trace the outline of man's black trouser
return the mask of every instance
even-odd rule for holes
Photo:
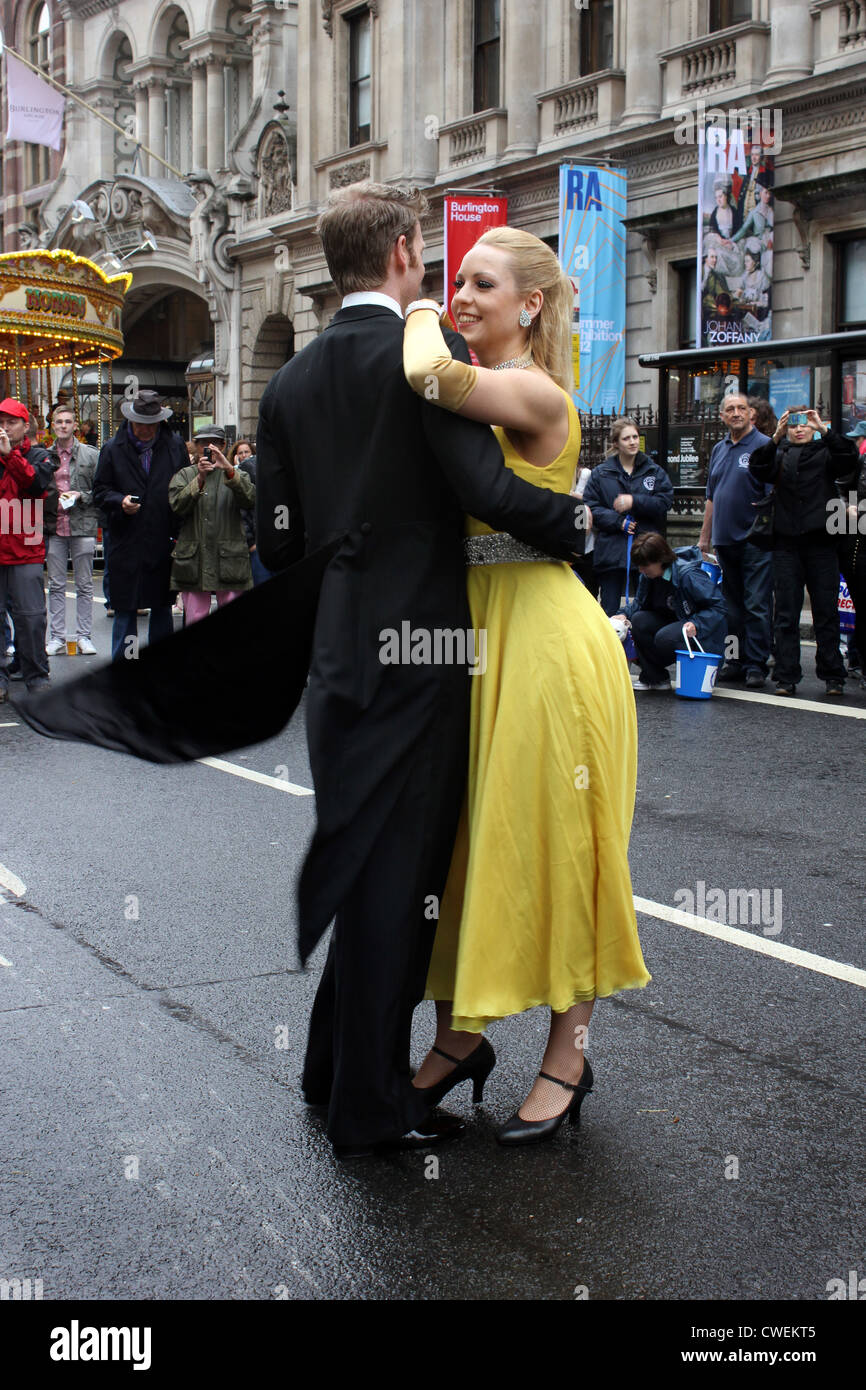
[[[423,997],[437,923],[429,901],[441,898],[451,858],[465,784],[468,725],[457,708],[434,733],[428,734],[408,770],[402,787],[349,894],[337,913],[327,960],[312,1011],[302,1085],[307,1100],[329,1105],[327,1132],[334,1145],[363,1145],[400,1136],[415,1127],[427,1113],[427,1104],[410,1082],[409,1050],[413,1011]]]

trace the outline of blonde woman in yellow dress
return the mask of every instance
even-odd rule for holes
[[[491,1021],[543,1005],[551,1009],[550,1031],[539,1074],[522,1105],[497,1136],[503,1144],[524,1144],[550,1138],[567,1116],[574,1123],[593,1076],[583,1048],[594,1000],[649,982],[637,934],[627,854],[636,780],[636,715],[626,659],[607,617],[569,568],[467,518],[467,592],[474,627],[486,633],[486,670],[472,681],[470,753],[466,801],[440,913],[427,990],[437,1009],[437,1038],[414,1080],[434,1105],[459,1082],[472,1079],[477,1101],[496,1058],[483,1032]],[[451,311],[480,368],[453,360],[439,328],[439,306],[420,300],[407,309],[403,365],[412,388],[440,406],[493,425],[507,465],[536,486],[570,492],[580,449],[580,423],[571,395],[571,286],[552,251],[536,237],[511,227],[486,232],[462,261]]]

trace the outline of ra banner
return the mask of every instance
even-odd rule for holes
[[[15,57],[11,52],[6,52],[8,123],[6,138],[44,145],[59,151],[61,144],[65,98]]]
[[[484,196],[465,196],[447,195],[444,200],[444,234],[445,278],[444,297],[450,318],[450,305],[454,290],[454,281],[463,258],[483,233],[493,227],[505,225],[507,218],[507,199]]]
[[[559,231],[559,259],[575,290],[575,333],[579,327],[579,373],[576,369],[574,400],[578,410],[622,414],[625,404],[626,233],[621,221],[626,217],[627,183],[625,175],[611,169],[577,165],[561,165],[560,172]]]
[[[698,238],[698,281],[696,339],[698,346],[735,345],[760,342],[772,338],[772,300],[774,220],[774,154],[760,139],[746,142],[744,129],[736,125],[729,131],[724,123],[714,123],[698,131],[699,149]]]

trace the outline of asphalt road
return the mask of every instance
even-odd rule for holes
[[[0,858],[8,887],[0,902],[0,1031],[4,1160],[0,1174],[0,1277],[41,1279],[44,1299],[559,1300],[827,1300],[829,1281],[864,1275],[863,1091],[866,721],[832,711],[866,711],[864,691],[831,705],[812,676],[800,688],[822,708],[728,697],[689,703],[669,695],[639,694],[640,771],[631,860],[650,986],[597,1005],[589,1037],[597,1087],[584,1104],[582,1125],[538,1149],[507,1151],[494,1144],[494,1130],[519,1103],[537,1067],[547,1022],[541,1009],[490,1028],[499,1060],[477,1111],[466,1087],[448,1097],[448,1107],[472,1117],[468,1135],[435,1156],[413,1153],[349,1165],[335,1161],[318,1116],[305,1108],[297,1088],[307,1017],[324,951],[300,974],[294,946],[293,882],[312,828],[313,799],[285,788],[311,786],[300,714],[278,739],[228,759],[278,782],[257,782],[208,765],[158,768],[101,750],[40,739],[0,706]],[[762,889],[773,920],[739,922],[746,942],[722,926],[664,919],[692,891],[696,917],[713,916],[703,892]],[[417,1013],[416,1058],[431,1040],[431,1004]],[[53,679],[68,680],[88,659],[55,658]],[[99,611],[95,639],[106,653],[109,624]]]

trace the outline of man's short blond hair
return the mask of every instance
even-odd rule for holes
[[[59,404],[55,406],[51,412],[51,417],[52,423],[56,418],[59,413],[66,413],[71,414],[74,420],[77,420],[76,412],[73,405]]]
[[[317,223],[327,263],[335,285],[341,295],[378,288],[386,278],[389,255],[397,239],[403,234],[411,246],[417,225],[427,209],[427,200],[419,188],[405,184],[389,185],[366,180],[333,191]]]

